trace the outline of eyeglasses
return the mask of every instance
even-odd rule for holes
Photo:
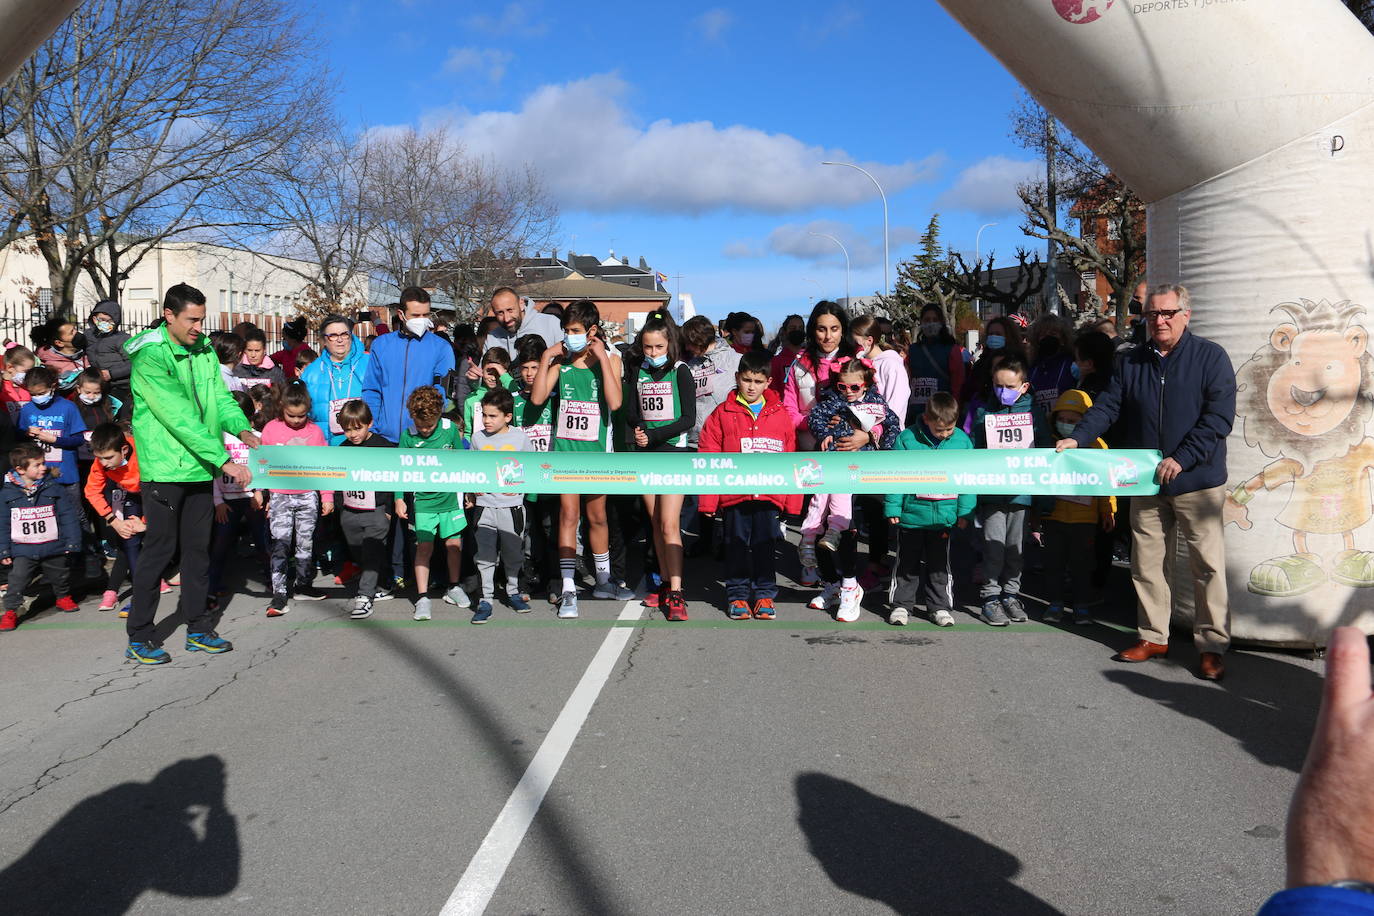
[[[1173,309],[1171,310],[1156,310],[1144,312],[1143,317],[1145,321],[1157,321],[1161,320],[1167,322],[1172,320],[1184,310],[1180,309]]]
[[[350,332],[341,332],[337,333],[328,333],[324,335],[325,339],[334,341],[346,339],[350,336]]]
[[[838,391],[851,393],[856,392],[860,392],[864,390],[866,386],[862,383],[852,385],[836,382],[835,387]]]

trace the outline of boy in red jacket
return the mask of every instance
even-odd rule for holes
[[[725,581],[729,618],[770,620],[775,618],[774,600],[777,594],[775,555],[779,510],[793,515],[802,511],[800,495],[702,495],[699,512],[708,517],[722,511],[725,535]],[[722,402],[708,417],[699,436],[699,452],[779,453],[796,451],[795,427],[778,394],[769,388],[769,359],[767,353],[752,351],[742,354],[736,374],[735,396]]]

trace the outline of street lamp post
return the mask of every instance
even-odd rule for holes
[[[845,297],[847,310],[852,308],[852,303],[850,291],[850,260],[847,250],[841,241],[833,235],[808,231],[808,235],[827,238],[834,242],[840,249],[845,257],[846,267],[846,278],[845,285],[846,293]]]
[[[888,205],[884,190],[876,178],[866,170],[851,163],[828,161],[823,161],[821,165],[831,165],[847,167],[857,170],[870,179],[878,190],[883,205],[884,233],[884,295],[890,297],[891,291],[889,280],[889,226]]]
[[[824,299],[824,292],[823,288],[819,282],[809,277],[803,277],[802,280],[816,286],[818,293],[818,299]]]
[[[979,270],[981,270],[981,234],[987,228],[998,226],[998,222],[990,222],[980,227],[976,235],[975,246],[975,263],[979,265]],[[977,302],[976,307],[976,313],[979,319],[982,320],[982,302],[980,297]],[[991,273],[989,270],[989,281],[991,281]]]

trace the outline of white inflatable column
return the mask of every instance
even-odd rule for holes
[[[0,81],[7,80],[57,28],[61,23],[79,4],[81,0],[0,0]]]
[[[1374,633],[1374,493],[1370,486],[1374,464],[1374,365],[1367,327],[1374,328],[1374,37],[1336,0],[941,0],[942,4],[1050,110],[1102,157],[1148,204],[1148,275],[1150,283],[1181,282],[1193,292],[1192,330],[1225,346],[1242,386],[1229,450],[1228,579],[1236,639],[1277,645],[1320,646],[1333,626],[1352,623]],[[1175,564],[1176,613],[1187,614],[1192,594],[1186,561]]]

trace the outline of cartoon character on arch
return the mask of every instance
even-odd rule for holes
[[[1268,559],[1251,569],[1248,591],[1266,597],[1290,597],[1310,592],[1328,581],[1356,588],[1374,587],[1374,552],[1356,547],[1355,531],[1371,520],[1371,470],[1374,466],[1374,439],[1367,436],[1366,425],[1374,415],[1374,357],[1368,352],[1369,332],[1361,323],[1366,308],[1346,301],[1304,300],[1276,305],[1280,318],[1267,340],[1239,370],[1237,410],[1246,443],[1274,460],[1227,495],[1223,510],[1225,522],[1246,531],[1252,527],[1248,506],[1261,490],[1274,491],[1289,485],[1288,501],[1273,518],[1292,532],[1293,554]]]

